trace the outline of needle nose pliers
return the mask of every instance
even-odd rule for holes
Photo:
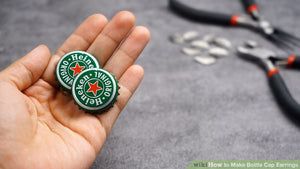
[[[300,57],[294,56],[296,55],[291,55],[287,58],[285,57],[281,57],[277,56],[274,52],[268,49],[261,47],[253,47],[239,46],[237,49],[238,54],[239,54],[245,58],[250,60],[257,61],[262,64],[265,69],[267,72],[269,80],[269,83],[277,100],[286,111],[295,117],[299,120],[300,120],[300,105],[295,100],[292,96],[287,87],[281,76],[277,67],[277,65],[285,65],[290,68],[295,68],[299,69],[300,67]]]
[[[215,24],[234,26],[240,26],[249,28],[257,31],[264,35],[269,40],[282,49],[289,52],[291,50],[293,50],[293,46],[297,46],[300,42],[300,38],[297,37],[287,32],[286,32],[279,28],[275,27],[269,22],[262,17],[259,13],[259,8],[255,1],[256,0],[241,0],[245,8],[249,15],[231,15],[214,12],[197,9],[186,5],[181,2],[177,0],[169,0],[169,5],[172,10],[177,13],[187,18],[202,22],[214,23]]]

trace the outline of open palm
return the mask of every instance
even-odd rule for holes
[[[43,45],[39,46],[22,58],[11,65],[0,73],[0,168],[51,168],[55,169],[64,168],[89,168],[102,148],[111,129],[119,114],[126,104],[144,76],[142,67],[133,64],[148,42],[150,38],[150,34],[146,27],[138,26],[134,28],[135,20],[134,15],[126,11],[122,11],[115,15],[112,20],[108,23],[106,18],[100,14],[93,15],[86,19],[63,44],[51,58],[47,47]],[[71,96],[60,90],[55,79],[55,67],[60,57],[69,52],[75,50],[81,50],[86,51],[97,57],[103,68],[111,72],[118,79],[120,87],[119,94],[116,104],[107,112],[97,115],[86,114],[75,105]]]

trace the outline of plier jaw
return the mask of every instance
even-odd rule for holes
[[[275,30],[273,26],[272,27],[271,23],[265,20],[261,20],[257,21],[259,22],[259,28],[257,28],[267,36],[269,36],[273,34],[274,34],[274,30]]]
[[[273,70],[276,69],[276,68],[272,60],[277,57],[275,53],[273,51],[260,47],[255,47],[239,46],[237,49],[238,55],[239,53],[242,57],[243,55],[245,59],[251,60],[257,62],[259,62],[268,72]]]
[[[237,25],[250,28],[257,31],[262,33],[267,36],[269,36],[273,34],[274,32],[274,28],[271,24],[271,23],[266,20],[263,19],[255,20],[251,17],[248,15],[242,15],[240,16],[236,15],[236,25]]]

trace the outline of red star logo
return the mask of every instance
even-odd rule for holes
[[[78,61],[75,66],[76,67],[71,67],[71,68],[74,72],[73,71],[73,76],[74,76],[82,71],[82,69],[86,68],[83,66],[79,66]]]
[[[97,91],[103,89],[100,87],[98,87],[98,82],[97,80],[94,84],[90,83],[88,83],[90,87],[87,92],[93,92],[96,97]]]

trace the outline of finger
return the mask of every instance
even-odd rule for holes
[[[104,68],[105,69],[109,71],[116,76],[118,80],[122,75],[127,69],[127,68],[131,66],[143,50],[147,44],[150,39],[150,34],[149,30],[145,27],[141,26],[135,27],[128,37],[116,52],[107,62]]]
[[[40,45],[30,52],[27,55],[15,62],[3,71],[0,74],[0,79],[3,80],[7,81],[14,85],[21,91],[27,88],[37,81],[41,76],[45,70],[49,62],[51,54],[50,53],[49,48],[44,45]]]
[[[133,65],[128,69],[120,79],[119,82],[120,87],[119,91],[120,95],[118,96],[117,101],[111,109],[107,112],[103,113],[99,115],[98,116],[99,121],[101,122],[105,130],[107,135],[108,135],[111,130],[111,129],[120,113],[127,103],[132,95],[135,91],[139,85],[142,80],[144,73],[144,71],[142,67],[137,65]]]
[[[100,14],[94,14],[86,19],[69,37],[61,46],[56,52],[51,59],[50,63],[43,76],[43,79],[49,83],[54,86],[57,86],[57,83],[55,79],[55,68],[60,58],[60,57],[69,52],[76,50],[80,50],[85,51],[92,43],[103,29],[107,23],[107,21],[106,17]]]
[[[103,30],[86,52],[90,53],[98,59],[102,66],[104,66],[109,57],[111,56],[120,43],[127,35],[130,30],[131,30],[135,23],[135,19],[134,15],[130,12],[126,11],[121,11],[112,18],[112,19]]]
[[[61,46],[56,52],[56,55],[61,56],[69,52],[76,50],[82,50],[84,51],[88,49],[88,48],[103,29],[107,23],[107,18],[104,16],[100,14],[94,14],[89,17],[75,30],[73,34],[71,34],[68,38]]]

